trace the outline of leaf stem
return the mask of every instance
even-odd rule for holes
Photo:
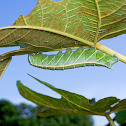
[[[108,114],[105,115],[111,126],[116,126],[114,122]]]
[[[126,63],[126,56],[123,55],[105,46],[99,43],[96,43],[95,47],[97,47],[95,48],[109,55],[115,56],[114,55],[118,57],[119,60],[125,63]]]

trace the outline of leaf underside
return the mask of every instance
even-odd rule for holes
[[[50,108],[45,110],[39,113],[38,115],[44,117],[55,115],[66,114],[76,114],[99,115],[103,115],[108,114],[126,109],[126,99],[125,99],[121,101],[115,97],[110,97],[102,99],[92,104],[90,104],[88,99],[85,97],[78,94],[69,92],[61,89],[56,88],[53,86],[34,77],[30,75],[32,77],[39,82],[43,84],[54,91],[61,95],[61,99],[59,99],[48,96],[38,93],[35,92],[25,86],[19,81],[17,81],[17,83],[18,89],[21,95],[28,100],[29,100],[41,106],[46,106]]]
[[[119,59],[115,56],[111,56],[99,51],[98,51],[93,47],[87,50],[83,49],[83,47],[81,47],[76,50],[77,51],[72,51],[69,47],[65,53],[61,53],[63,52],[61,51],[56,55],[37,54],[33,55],[29,55],[29,62],[31,65],[45,69],[56,70],[61,70],[73,68],[87,66],[104,66],[108,68],[111,68],[113,64],[117,62],[118,60]]]
[[[11,58],[9,58],[2,61],[0,61],[0,78],[1,78],[4,72],[8,66],[11,61]]]
[[[125,15],[126,7],[126,1],[124,0],[114,0],[116,1],[110,0],[77,0],[63,0],[59,2],[57,2],[50,0],[38,0],[38,4],[36,6],[28,16],[23,16],[22,14],[16,22],[15,22],[13,26],[9,27],[1,28],[0,31],[0,46],[2,46],[16,42],[21,41],[33,46],[42,46],[54,48],[64,48],[77,46],[81,46],[85,45],[84,41],[95,43],[103,39],[106,39],[114,37],[121,34],[125,34],[126,32],[126,13]],[[83,42],[79,41],[78,37],[79,38],[83,40]]]

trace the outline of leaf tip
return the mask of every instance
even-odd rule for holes
[[[23,84],[21,82],[21,81],[18,80],[16,84],[17,86],[18,87]]]

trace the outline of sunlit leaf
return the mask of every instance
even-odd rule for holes
[[[114,105],[112,111],[114,112],[119,111],[126,110],[126,99],[122,99],[124,100],[119,101],[119,103]]]
[[[25,86],[19,81],[17,81],[17,85],[20,93],[23,97],[41,106],[46,106],[50,108],[42,112],[44,112],[43,114],[39,112],[40,116],[44,116],[44,114],[45,113],[45,116],[48,116],[60,114],[80,114],[97,115],[104,115],[109,114],[113,112],[113,108],[121,102],[120,100],[115,97],[110,97],[102,99],[92,104],[90,104],[88,99],[85,97],[81,95],[74,93],[69,92],[61,89],[56,88],[53,86],[34,77],[33,77],[34,79],[48,87],[54,91],[61,95],[61,99],[59,99],[48,96],[38,93],[35,92]],[[117,111],[118,111],[118,109],[114,110]],[[56,111],[54,111],[55,109]],[[55,112],[57,111],[57,113]],[[120,106],[121,108],[121,105]]]
[[[126,13],[125,15],[126,7],[126,1],[124,0],[114,0],[116,1],[110,0],[109,1],[103,0],[77,0],[73,0],[71,1],[67,0],[63,0],[59,2],[57,2],[50,0],[38,0],[38,3],[31,13],[27,16],[25,16],[21,15],[17,21],[15,22],[13,26],[1,28],[0,31],[0,46],[1,46],[13,43],[19,41],[27,43],[27,44],[39,47],[41,46],[45,46],[53,48],[64,48],[76,46],[82,46],[86,44],[91,44],[91,42],[93,46],[93,43],[106,38],[111,38],[118,35],[126,33]]]
[[[11,60],[11,58],[7,58],[9,59],[6,59],[2,61],[0,61],[0,78],[1,78],[4,72],[8,66]]]

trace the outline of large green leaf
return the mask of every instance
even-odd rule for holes
[[[9,59],[6,59],[2,61],[0,61],[0,78],[1,78],[4,72],[8,66],[11,60],[11,58],[7,58]]]
[[[82,46],[75,51],[72,51],[69,47],[65,53],[62,53],[61,51],[56,55],[52,55],[40,54],[30,55],[29,57],[29,61],[31,65],[42,68],[46,69],[57,70],[61,70],[73,68],[85,66],[105,66],[109,68],[111,68],[113,64],[117,62],[118,60],[119,59],[115,56],[111,56],[99,51],[98,51],[93,47],[87,50],[84,50]]]
[[[41,113],[38,115],[43,116],[48,116],[60,114],[80,114],[97,115],[104,115],[109,114],[113,112],[112,110],[116,105],[120,104],[121,101],[115,97],[110,97],[102,99],[95,103],[91,104],[90,103],[88,99],[86,97],[73,93],[60,89],[56,88],[53,86],[34,77],[32,78],[36,79],[39,82],[43,84],[48,87],[62,96],[61,99],[53,98],[52,97],[37,93],[33,91],[25,86],[19,81],[17,81],[17,85],[20,93],[23,97],[41,106],[46,106],[50,108],[50,109],[45,110],[44,113]],[[114,111],[115,112],[120,110],[117,107]],[[120,107],[122,106],[120,105],[119,105]],[[126,104],[126,100],[125,103]],[[126,107],[126,105],[124,106]],[[124,109],[126,109],[125,107]]]
[[[0,29],[0,46],[5,46],[9,44],[13,44],[15,42],[21,41],[33,46],[40,47],[50,47],[54,49],[71,47],[88,45],[92,46],[93,45],[100,40],[113,37],[121,34],[125,34],[126,32],[126,0],[87,0],[63,0],[59,2],[57,2],[50,0],[38,0],[38,4],[37,4],[35,9],[27,16],[25,16],[21,15],[17,21],[15,22],[13,26],[8,27],[4,27]]]
[[[125,100],[121,100],[118,104],[114,104],[116,105],[112,108],[112,112],[120,111],[125,110],[126,110],[126,99],[123,99]]]

